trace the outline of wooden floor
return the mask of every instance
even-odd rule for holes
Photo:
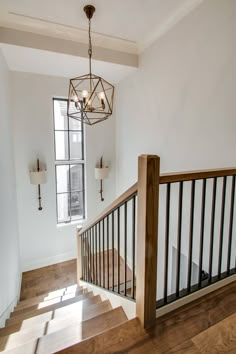
[[[155,326],[147,331],[142,330],[137,319],[132,320],[102,333],[92,338],[86,340],[65,350],[60,353],[79,353],[83,354],[90,353],[123,353],[142,354],[149,353],[162,354],[166,353],[171,354],[175,353],[182,354],[192,353],[199,354],[218,354],[216,353],[236,354],[236,281],[229,285],[156,320]],[[76,283],[76,261],[70,261],[41,269],[24,273],[22,285],[22,299],[38,296],[48,288],[52,291],[53,290]]]
[[[51,291],[63,288],[77,283],[76,259],[60,263],[53,265],[30,271],[22,273],[22,277],[21,296],[20,301],[24,300],[38,296],[48,291]]]
[[[59,353],[98,354],[110,354],[114,353],[118,354],[144,354],[148,353],[153,354],[216,354],[236,354],[236,282],[223,288],[156,320],[156,324],[153,328],[146,331],[142,330],[137,319],[132,320],[122,325],[112,329],[84,342],[66,349]]]
[[[102,353],[127,353],[138,354],[149,353],[162,354],[166,353],[171,354],[185,354],[189,353],[200,354],[214,354],[219,353],[236,354],[236,282],[231,284],[177,310],[156,320],[156,326],[142,334],[134,335],[130,332],[129,338],[121,338],[117,339],[117,343],[108,343],[107,348],[103,349]],[[77,353],[84,353],[82,351]]]

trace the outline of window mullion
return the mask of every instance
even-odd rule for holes
[[[70,118],[65,114],[65,106],[64,102],[68,101],[65,99],[54,99],[54,102],[59,106],[60,110],[59,116],[55,116],[55,108],[54,111],[54,137],[55,159],[56,192],[57,214],[57,220],[58,224],[70,222],[74,220],[79,220],[85,218],[85,176],[84,171],[85,167],[84,142],[84,126],[82,122],[79,130],[75,129],[71,130],[72,127],[76,129],[75,125],[71,126]],[[56,123],[60,125],[59,120],[61,116],[64,117],[64,127],[66,128],[66,121],[67,123],[67,129],[63,129],[65,135],[64,138],[64,145],[67,141],[68,146],[67,150],[63,156],[67,155],[66,156],[66,160],[56,160],[57,154],[57,147],[55,141],[56,141],[56,132],[61,130],[56,128]],[[58,179],[57,166],[67,166],[68,170],[67,182],[68,186],[68,192],[58,192],[58,184],[63,183],[64,178],[62,174],[62,180]],[[67,194],[70,199],[65,206],[63,200],[59,205],[59,210],[58,207],[58,196],[61,194]],[[82,159],[71,159],[74,150],[70,148],[74,148],[74,143],[76,143],[75,148],[79,148],[78,152],[81,152]],[[68,211],[63,214],[62,219],[58,220],[58,213],[62,207],[67,208],[68,206]],[[77,133],[77,137],[80,132],[80,138],[75,141],[72,139],[73,135],[70,131]],[[72,202],[72,194],[74,193],[72,189],[72,183],[76,190]],[[68,217],[68,221],[60,221]],[[77,186],[82,189],[77,191]],[[76,169],[78,171],[76,175],[75,173]],[[81,155],[75,154],[76,157]],[[61,103],[60,101],[65,101]],[[76,166],[81,166],[77,168]],[[74,219],[72,218],[74,214]],[[60,148],[59,144],[58,148]]]

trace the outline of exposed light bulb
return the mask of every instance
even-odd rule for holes
[[[104,111],[105,108],[105,95],[104,91],[103,91],[98,94],[98,95],[101,102],[101,104]]]
[[[100,92],[98,95],[100,100],[104,99],[103,100],[105,99],[105,95],[104,91]]]
[[[76,94],[73,96],[73,100],[75,103],[79,101],[78,96]]]
[[[88,96],[88,91],[86,90],[82,90],[82,96],[83,98],[87,98]]]

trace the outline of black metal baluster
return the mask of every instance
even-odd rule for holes
[[[105,289],[105,255],[104,251],[105,235],[105,231],[104,218],[102,221],[103,238],[103,286]]]
[[[189,243],[188,262],[188,276],[187,289],[189,293],[191,290],[192,269],[192,262],[193,244],[193,239],[194,221],[194,214],[195,196],[195,180],[192,180],[191,187],[191,195],[190,214],[190,224],[189,239]]]
[[[176,277],[176,296],[178,299],[179,295],[180,279],[180,273],[181,255],[181,245],[182,227],[182,211],[183,193],[183,181],[181,181],[179,187],[179,196],[178,215],[178,225],[177,244],[177,258]]]
[[[217,177],[215,177],[213,181],[213,185],[212,200],[212,204],[211,221],[210,240],[210,245],[209,264],[209,283],[211,283],[212,277],[213,256],[214,246],[214,237],[215,221],[215,217],[216,201],[217,183]]]
[[[84,236],[82,233],[81,238],[81,254],[82,252],[81,257],[82,255],[81,259],[82,257],[82,279],[85,280],[84,273]]]
[[[168,289],[168,272],[169,252],[169,234],[170,210],[170,200],[171,184],[169,183],[167,183],[166,198],[166,216],[165,235],[165,256],[164,275],[164,302],[167,303]]]
[[[109,289],[109,267],[110,269],[109,262],[109,214],[107,217],[107,289]]]
[[[88,254],[87,250],[88,234],[86,230],[84,237],[84,243],[85,259],[85,281],[88,281]]]
[[[225,209],[225,205],[226,187],[227,178],[226,175],[223,179],[222,199],[221,210],[221,216],[220,233],[219,252],[218,272],[218,277],[219,279],[221,275],[222,261],[223,243],[224,227],[224,223]]]
[[[88,231],[86,231],[86,256],[87,254],[86,260],[87,258],[86,266],[87,270],[86,272],[86,276],[87,280],[86,281],[90,280],[89,279],[89,254],[88,239]]]
[[[114,212],[112,212],[112,289],[114,292],[114,267],[115,269],[114,264]]]
[[[91,282],[94,283],[94,236],[93,227],[91,227],[91,251],[92,249],[91,254]]]
[[[132,215],[133,224],[132,227],[132,298],[135,299],[135,243],[136,225],[136,196],[134,196],[132,206],[133,206]]]
[[[85,235],[83,234],[82,238],[82,242],[83,254],[83,258],[82,256],[83,262],[83,280],[87,280],[85,278],[85,251],[84,247],[85,241]]]
[[[234,218],[233,220],[234,210],[235,192],[235,179],[236,175],[232,176],[232,180],[231,195],[230,213],[229,230],[229,235],[228,248],[227,265],[227,273],[229,276],[230,272],[231,257],[232,239],[233,224]]]
[[[204,235],[205,217],[205,209],[206,191],[206,179],[203,180],[202,189],[202,196],[201,213],[201,217],[200,236],[200,243],[199,262],[199,266],[198,283],[198,287],[201,287],[202,272],[203,254]]]
[[[124,262],[125,260],[125,285],[124,294],[126,297],[127,293],[127,202],[125,202],[124,207],[124,252],[125,257]]]
[[[89,252],[90,256],[89,271],[89,282],[93,281],[92,280],[91,272],[92,266],[92,259],[91,244],[91,227],[89,230]]]
[[[98,235],[97,232],[97,228],[98,224],[96,224],[95,227],[95,242],[96,254],[96,258],[95,256],[96,260],[96,285],[98,285],[98,264],[97,255],[98,251],[97,242],[98,244],[97,239]]]
[[[101,287],[101,222],[98,223],[99,240],[99,284]]]
[[[118,265],[118,292],[120,295],[120,207],[118,207],[117,212],[117,243],[118,259],[117,263]]]

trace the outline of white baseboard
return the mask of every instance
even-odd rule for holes
[[[0,328],[6,327],[5,326],[5,321],[10,317],[10,313],[12,312],[19,301],[20,297],[21,288],[22,274],[20,274],[19,277],[18,282],[17,293],[13,300],[10,303],[4,311],[0,316]]]
[[[76,250],[73,251],[61,254],[46,258],[42,259],[37,259],[30,262],[26,262],[22,264],[22,270],[23,272],[32,270],[48,266],[59,263],[71,260],[76,258],[77,256]]]

